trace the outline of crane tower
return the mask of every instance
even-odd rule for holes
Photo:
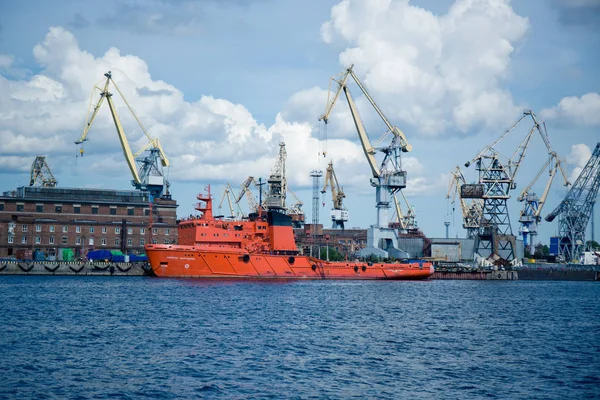
[[[491,145],[487,146],[464,166],[468,167],[475,162],[479,175],[479,184],[461,185],[461,197],[471,199],[483,199],[483,210],[476,239],[476,253],[485,258],[500,258],[507,262],[513,262],[517,259],[516,248],[516,238],[513,233],[508,212],[507,201],[510,197],[510,191],[516,189],[516,176],[525,156],[534,133],[538,132],[550,155],[555,154],[550,145],[547,134],[541,130],[541,125],[532,111],[528,110]],[[508,160],[504,162],[500,160],[500,155],[495,146],[519,125],[529,115],[533,121],[533,125]]]
[[[344,223],[348,221],[348,212],[346,208],[343,204],[343,200],[346,196],[339,184],[337,177],[333,168],[333,163],[330,162],[326,170],[325,181],[324,186],[320,193],[326,193],[328,187],[330,187],[332,198],[333,206],[330,213],[332,222],[332,229],[344,229]]]
[[[285,203],[287,190],[287,183],[285,173],[285,166],[287,154],[285,148],[285,143],[279,143],[280,148],[279,153],[268,179],[268,189],[264,203],[264,205],[267,210],[278,210],[282,211],[286,209]]]
[[[577,260],[585,245],[585,232],[597,197],[600,184],[600,141],[596,146],[590,158],[578,177],[561,203],[550,214],[545,217],[546,221],[551,222],[559,215],[559,256],[564,260],[568,262]]]
[[[30,182],[29,186],[44,187],[54,187],[57,185],[57,181],[51,171],[48,165],[45,160],[45,156],[37,156],[32,164],[30,178]]]
[[[404,257],[406,253],[399,250],[396,230],[389,227],[389,211],[391,207],[391,197],[406,186],[406,171],[402,169],[401,158],[401,153],[411,151],[412,147],[401,130],[390,123],[363,84],[355,74],[352,65],[339,75],[331,78],[330,83],[335,82],[338,87],[334,97],[328,99],[325,113],[318,118],[327,124],[334,105],[342,92],[344,92],[365,156],[369,164],[372,175],[370,183],[376,190],[376,205],[377,215],[376,224],[369,227],[367,235],[367,248],[360,254],[365,255],[371,254],[381,257],[390,257],[397,258]],[[379,142],[392,135],[392,139],[388,145],[376,148],[372,145],[348,86],[348,80],[351,76],[369,102],[386,125],[387,130]],[[376,158],[377,153],[383,154],[383,159],[379,165]]]
[[[152,138],[146,130],[112,78],[112,74],[109,70],[105,75],[106,79],[103,86],[99,86],[102,81],[94,85],[83,132],[80,138],[74,143],[80,145],[80,155],[84,155],[83,143],[88,140],[88,134],[104,100],[108,103],[125,158],[133,178],[132,185],[138,189],[148,191],[153,198],[164,196],[168,196],[169,184],[163,172],[163,167],[168,167],[170,163],[163,150],[158,138]],[[130,147],[112,98],[113,94],[108,90],[111,82],[146,136],[149,141],[138,152],[133,153]],[[93,100],[96,93],[100,95],[92,111]]]

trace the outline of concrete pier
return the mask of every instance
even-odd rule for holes
[[[87,262],[45,261],[0,261],[0,275],[75,275],[82,276],[87,275],[112,276],[134,276],[153,275],[150,266],[147,262],[137,262],[133,263],[125,262],[97,262],[99,261]]]

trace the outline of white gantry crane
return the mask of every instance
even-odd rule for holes
[[[112,78],[112,74],[109,70],[105,75],[104,85],[100,86],[101,81],[94,85],[83,132],[80,138],[74,143],[81,145],[80,154],[84,154],[83,143],[88,140],[88,133],[104,100],[108,103],[125,158],[133,178],[132,184],[136,189],[147,191],[155,198],[169,195],[169,184],[163,172],[163,167],[168,167],[170,163],[161,146],[158,138],[152,138],[148,133]],[[130,147],[112,98],[113,94],[108,90],[111,83],[117,91],[148,139],[148,143],[134,154]],[[95,93],[100,95],[92,111]]]
[[[545,217],[546,221],[551,222],[559,215],[559,257],[563,260],[569,262],[577,261],[586,244],[585,235],[588,223],[592,215],[592,211],[597,198],[600,185],[600,141],[596,146],[591,156],[578,177],[563,200],[550,214]]]
[[[54,187],[57,185],[57,181],[51,171],[48,165],[45,160],[45,156],[37,156],[32,164],[30,177],[30,181],[29,186],[42,187]]]
[[[457,196],[458,196],[462,218],[462,226],[467,232],[467,236],[471,238],[475,237],[477,234],[483,210],[483,199],[464,199],[461,195],[461,187],[467,183],[458,165],[455,170],[451,172],[451,177],[448,190],[446,197],[451,203],[454,211]]]
[[[344,229],[344,225],[348,220],[348,212],[346,208],[343,204],[343,200],[346,196],[338,181],[337,177],[333,168],[333,164],[331,161],[327,168],[323,188],[320,193],[326,193],[328,187],[330,187],[332,198],[333,206],[330,213],[332,222],[332,229]]]
[[[360,254],[365,255],[371,254],[382,257],[391,257],[396,258],[405,256],[405,252],[401,253],[398,249],[397,234],[389,225],[389,217],[388,213],[391,206],[391,196],[406,187],[406,171],[402,169],[401,160],[401,152],[408,152],[412,150],[412,146],[408,142],[403,132],[397,127],[391,124],[362,83],[355,74],[352,65],[338,76],[330,78],[330,95],[332,81],[338,86],[333,99],[329,95],[325,112],[319,119],[327,124],[332,110],[341,93],[344,92],[356,127],[361,144],[372,173],[371,184],[376,190],[376,201],[377,217],[376,224],[369,228],[367,238],[367,248]],[[389,134],[393,135],[391,141],[387,146],[375,148],[371,143],[348,86],[349,77],[353,79],[387,127],[385,134],[378,142],[383,142]],[[376,157],[377,152],[383,155],[383,159],[379,165]]]

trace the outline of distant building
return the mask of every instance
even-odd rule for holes
[[[142,254],[146,243],[155,243],[168,244],[177,242],[176,201],[171,199],[155,199],[151,208],[149,193],[140,191],[44,187],[19,187],[17,190],[3,193],[0,197],[0,257],[14,257],[19,250],[35,250],[42,251],[48,259],[61,259],[62,249],[71,249],[76,257],[85,257],[88,251],[96,249],[120,250],[126,253]]]
[[[336,250],[340,253],[350,258],[355,257],[358,251],[366,246],[367,236],[366,230],[362,229],[324,229],[322,224],[315,225],[311,224],[305,224],[303,228],[299,229],[294,229],[297,244],[299,249],[305,254],[310,254],[310,249],[311,245],[318,247],[323,247],[327,246]]]

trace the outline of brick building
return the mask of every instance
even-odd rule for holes
[[[294,229],[295,238],[298,246],[304,254],[310,254],[310,250],[311,246],[315,246],[319,248],[327,246],[336,250],[340,253],[350,258],[355,257],[359,249],[366,248],[367,232],[365,229],[347,229],[343,230],[337,229],[324,229],[322,224],[315,225],[311,224],[305,224],[302,228]]]
[[[151,207],[148,192],[135,191],[45,187],[19,187],[16,191],[6,192],[0,197],[0,257],[14,257],[21,250],[35,250],[42,251],[48,259],[61,259],[65,249],[70,249],[76,258],[85,256],[88,251],[97,249],[120,250],[128,254],[142,254],[146,243],[177,243],[176,201],[165,198],[156,199]]]

